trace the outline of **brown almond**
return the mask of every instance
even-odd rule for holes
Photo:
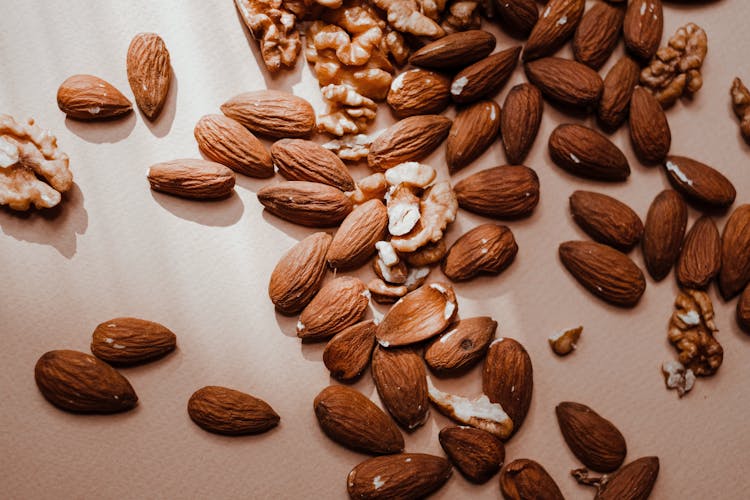
[[[447,373],[456,372],[467,369],[476,364],[484,355],[497,330],[497,322],[489,317],[474,317],[460,320],[428,345],[424,353],[424,358],[428,366],[437,373]]]
[[[130,365],[146,362],[162,357],[176,348],[176,336],[171,330],[158,323],[136,318],[123,317],[111,319],[100,324],[94,330],[90,347],[93,354],[97,357],[111,364],[120,365]]]
[[[727,221],[722,234],[721,270],[719,277],[719,285],[721,293],[725,300],[729,300],[738,294],[750,281],[750,204],[745,204],[736,208]]]
[[[507,337],[497,339],[491,343],[486,355],[482,375],[482,391],[494,403],[499,403],[513,422],[513,433],[518,432],[529,410],[533,391],[533,370],[530,358],[525,348],[515,340]]]
[[[606,130],[616,130],[627,118],[632,94],[639,80],[640,65],[626,54],[610,69],[604,79],[602,92],[598,107],[597,115],[599,122]]]
[[[539,15],[537,5],[534,0],[513,0],[515,1],[495,2],[494,6],[502,27],[514,35],[523,38],[527,38],[538,21]]]
[[[608,246],[593,242],[583,241],[571,241],[560,244],[559,255],[564,265],[577,281],[593,294],[614,305],[625,307],[632,307],[636,305],[646,288],[646,284],[643,274],[636,264],[624,254]]]
[[[548,500],[565,500],[554,480],[540,464],[532,460],[526,459],[517,459],[507,464],[500,473],[500,486],[504,499],[511,500],[543,499]]]
[[[587,469],[578,469],[571,472],[579,483],[592,486],[596,486],[598,490],[594,500],[647,500],[650,496],[652,490],[658,476],[659,468],[659,458],[651,456],[638,459],[624,466],[612,474],[603,476],[599,478],[589,478]]]
[[[198,121],[194,129],[194,135],[201,153],[214,162],[220,163],[239,173],[253,177],[262,178],[274,176],[273,159],[261,141],[238,122],[223,115],[214,114],[204,116]]]
[[[623,25],[623,32],[626,49],[643,62],[651,60],[657,52],[663,33],[663,10],[661,0],[631,0],[628,5]]]
[[[162,38],[154,33],[140,33],[133,38],[128,48],[126,66],[129,83],[137,104],[146,117],[150,120],[156,119],[164,106],[171,82],[171,76],[170,55]]]
[[[524,49],[523,58],[526,61],[553,54],[572,36],[583,15],[585,7],[585,0],[550,0],[547,4],[530,34]]]
[[[393,349],[386,349],[377,345],[373,353],[371,370],[374,382],[383,404],[399,425],[410,432],[424,424],[428,415],[429,407],[426,371],[421,356],[415,351],[409,348]]]
[[[471,104],[457,111],[456,116],[450,129],[446,143],[446,159],[451,173],[456,171],[468,165],[486,151],[496,138],[499,132],[501,111],[499,106],[494,101],[488,100],[483,100]]]
[[[646,267],[653,278],[658,281],[666,277],[679,255],[687,223],[687,207],[683,199],[675,190],[665,190],[658,195],[651,204],[645,222],[642,249]]]
[[[387,232],[388,216],[385,205],[379,200],[374,199],[357,206],[343,221],[335,235],[328,251],[327,260],[330,267],[334,269],[354,269],[365,263],[376,252],[375,243],[384,239]]]
[[[505,458],[505,449],[502,441],[486,431],[480,429],[469,427],[450,426],[442,429],[439,433],[439,439],[441,446],[451,461],[461,472],[466,478],[475,483],[485,483],[500,470]]]
[[[351,325],[335,335],[326,345],[323,355],[323,361],[327,369],[331,372],[331,376],[342,381],[348,381],[353,380],[360,376],[369,364],[375,341],[375,334],[377,327],[373,320],[368,320]]]
[[[237,390],[219,386],[206,386],[195,392],[188,401],[188,413],[193,422],[208,432],[226,435],[236,435],[257,434],[265,432],[278,425],[280,417],[265,401]]]
[[[132,104],[122,93],[109,83],[102,79],[91,75],[74,75],[65,80],[60,86],[57,93],[58,108],[70,118],[81,120],[96,120],[117,117],[129,113],[132,109]]]
[[[487,31],[479,30],[469,30],[450,34],[425,45],[411,55],[409,61],[412,65],[435,69],[452,69],[461,68],[482,59],[491,53],[496,44],[495,36]]]
[[[570,209],[576,223],[595,240],[622,250],[629,250],[640,241],[644,231],[644,227],[640,218],[630,207],[616,199],[600,193],[585,191],[575,191],[570,198]]]
[[[501,114],[501,133],[507,161],[511,164],[520,164],[524,161],[534,142],[540,127],[543,111],[543,101],[541,92],[535,85],[524,83],[512,87],[506,97]]]
[[[288,138],[305,137],[311,134],[315,127],[315,113],[309,102],[302,98],[287,92],[275,90],[258,90],[239,94],[222,104],[221,111],[227,116],[234,119],[253,132],[265,136],[276,138]]]
[[[505,85],[516,66],[522,47],[513,47],[489,56],[465,68],[455,75],[450,85],[450,95],[454,102],[462,104],[473,102],[485,97],[490,97],[496,93]]]
[[[480,274],[486,274],[497,275],[507,268],[513,261],[517,253],[518,248],[512,232],[507,226],[501,226],[493,224],[483,224],[469,231],[460,237],[449,249],[442,262],[442,269],[445,275],[453,281],[462,281],[470,279]]]
[[[345,447],[371,454],[389,454],[402,452],[404,448],[403,436],[391,418],[360,392],[348,387],[339,385],[332,385],[322,390],[316,397],[314,401],[314,411],[321,428],[328,437]]]
[[[431,455],[414,453],[405,453],[371,458],[357,465],[349,474],[347,478],[347,488],[350,498],[359,500],[392,499],[416,499],[425,497],[437,490],[447,481],[451,474],[451,465],[445,458]]]
[[[285,220],[301,225],[311,227],[330,227],[340,224],[352,210],[352,202],[342,191],[334,187],[324,184],[305,181],[287,181],[261,188],[257,193],[258,201],[271,213]]]
[[[563,104],[581,108],[586,108],[597,103],[602,91],[603,82],[598,73],[587,66],[572,60],[554,57],[549,57],[526,63],[525,68],[527,76],[531,82],[537,86],[546,97]]]
[[[450,119],[440,115],[420,115],[406,118],[389,127],[374,140],[370,147],[367,159],[369,166],[377,170],[385,170],[404,162],[411,161],[417,161],[424,158],[437,148],[442,141],[446,138],[452,123]]]
[[[721,266],[721,237],[714,221],[709,216],[702,216],[694,224],[684,239],[682,249],[676,266],[676,277],[679,284],[684,288],[697,289],[704,289],[718,273]]]
[[[671,183],[686,199],[702,206],[717,208],[726,208],[734,202],[736,197],[736,191],[732,183],[725,176],[715,169],[695,160],[686,157],[670,155],[666,158],[665,167]]]
[[[493,218],[512,219],[529,215],[539,202],[539,180],[535,171],[525,166],[501,166],[482,170],[463,179],[453,187],[460,207],[466,210]]]
[[[446,108],[450,102],[450,79],[444,75],[431,71],[417,68],[403,72],[393,79],[387,97],[387,102],[398,117],[404,117],[427,114],[438,114]]]
[[[147,178],[153,190],[185,198],[198,199],[215,199],[227,197],[233,192],[236,177],[233,171],[225,166],[215,162],[198,159],[178,159],[154,164],[148,169]]]
[[[548,146],[552,160],[560,167],[577,176],[599,180],[616,182],[626,180],[630,174],[630,168],[627,158],[618,147],[602,134],[590,128],[576,124],[561,124],[550,135]]]
[[[736,311],[736,316],[738,324],[745,332],[750,332],[750,286],[746,286],[738,301]]]
[[[671,146],[671,131],[665,114],[661,106],[654,96],[642,87],[638,86],[634,90],[631,97],[629,112],[629,123],[632,146],[639,160],[645,164],[661,163],[666,157]]]
[[[625,14],[624,6],[610,4],[606,2],[599,1],[594,4],[583,16],[576,30],[572,44],[574,56],[576,60],[594,69],[600,69],[609,58],[617,45],[621,31]]]
[[[624,461],[627,451],[625,439],[618,429],[608,420],[604,418],[587,406],[572,402],[562,402],[555,408],[557,419],[564,438],[569,447],[576,457],[589,468],[599,472],[611,472],[617,469]]]
[[[305,307],[300,316],[296,331],[298,337],[305,341],[318,341],[327,339],[339,332],[361,320],[367,310],[369,303],[369,293],[361,280],[350,276],[342,276],[325,283],[309,304]]]

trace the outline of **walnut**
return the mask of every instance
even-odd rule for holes
[[[452,3],[448,9],[448,13],[442,22],[441,26],[447,34],[456,32],[481,28],[481,18],[480,14],[479,3],[474,1],[465,1],[461,0]]]
[[[407,234],[395,236],[391,239],[391,245],[399,252],[412,252],[429,243],[436,242],[440,240],[447,225],[455,220],[458,207],[457,199],[453,190],[448,182],[443,181],[433,185],[426,190],[420,199],[420,217],[416,224]]]
[[[403,33],[407,33],[415,36],[431,38],[438,38],[444,36],[445,32],[436,21],[438,14],[445,7],[433,2],[423,1],[419,3],[415,0],[374,0],[373,3],[379,8],[387,12],[387,19],[390,26],[394,29]],[[429,17],[429,14],[434,14],[434,18]]]
[[[322,146],[336,153],[342,160],[349,161],[357,161],[367,157],[369,151],[369,147],[374,139],[372,136],[365,134],[359,134],[355,135],[345,135],[339,139],[331,140]],[[378,198],[382,198],[387,187],[384,176],[383,177],[383,192]],[[356,201],[352,198],[355,203],[360,203],[362,202]]]
[[[395,302],[408,293],[406,286],[402,285],[391,285],[386,283],[381,279],[375,278],[366,284],[373,300],[378,303],[383,304],[387,304]]]
[[[739,78],[735,78],[731,91],[733,108],[736,115],[741,120],[740,127],[741,133],[747,143],[750,144],[750,92],[745,86]]]
[[[668,335],[669,340],[679,352],[678,358],[681,364],[692,371],[697,376],[709,376],[714,374],[722,364],[723,358],[723,349],[713,335],[719,330],[715,326],[713,307],[709,297],[704,291],[685,289],[678,296],[675,302],[676,309],[671,318]]]
[[[665,108],[675,103],[683,94],[692,95],[702,87],[702,77],[700,71],[707,52],[707,36],[704,30],[692,22],[678,29],[674,36],[669,40],[668,45],[659,49],[648,67],[641,72],[640,79],[641,84],[650,91]]]
[[[386,265],[378,254],[373,261],[373,270],[378,278],[379,278],[390,284],[399,285],[403,285],[407,281],[409,270],[404,262],[398,262],[393,265]]]
[[[396,186],[400,184],[411,187],[424,188],[431,184],[437,174],[434,168],[414,161],[399,164],[385,171],[385,176],[387,183],[391,186]]]
[[[276,73],[282,66],[290,68],[294,67],[301,48],[301,43],[299,33],[296,28],[296,15],[284,7],[282,0],[235,0],[236,6],[253,37],[259,43],[262,57],[269,72]]]
[[[691,369],[686,369],[684,365],[677,361],[664,362],[662,366],[662,371],[665,377],[665,383],[668,389],[676,389],[680,398],[681,398],[694,387],[695,379],[695,375]]]
[[[386,196],[388,217],[389,221],[388,228],[389,233],[394,236],[400,236],[405,235],[411,231],[417,224],[421,216],[420,203],[420,199],[415,189],[405,184],[401,184],[392,188]]]
[[[388,187],[383,173],[376,173],[362,179],[357,182],[356,189],[348,195],[353,203],[358,205],[366,202],[372,199],[383,199]]]
[[[42,129],[30,118],[27,124],[18,123],[11,115],[0,115],[0,205],[6,205],[15,210],[28,210],[32,204],[37,208],[52,208],[61,202],[61,193],[68,191],[73,185],[72,173],[69,168],[68,155],[58,150],[56,138],[48,131]]]
[[[410,266],[422,267],[425,266],[434,265],[440,262],[446,254],[447,250],[445,239],[441,238],[439,241],[426,244],[415,251],[404,255],[405,259]]]
[[[380,48],[383,53],[392,57],[396,64],[400,66],[407,62],[410,52],[409,48],[406,44],[403,35],[396,31],[394,31],[389,27],[388,27],[383,38]]]
[[[377,108],[377,104],[370,99],[361,95],[353,88],[347,85],[338,85],[330,84],[321,89],[324,100],[328,103],[328,111],[318,117],[318,130],[338,136],[357,133],[366,130],[368,124],[374,120]]]

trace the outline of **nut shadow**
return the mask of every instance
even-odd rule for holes
[[[296,240],[299,241],[312,234],[318,232],[327,232],[332,235],[335,231],[335,228],[315,228],[303,226],[291,223],[272,214],[264,209],[262,212],[262,219],[268,224],[283,232],[287,235]]]
[[[76,120],[66,117],[65,121],[65,125],[68,130],[85,141],[96,144],[111,143],[116,143],[128,137],[134,129],[136,122],[136,115],[133,111],[122,117],[115,117],[111,119],[91,121],[86,121]]]
[[[178,91],[178,80],[173,68],[170,68],[171,74],[171,81],[167,96],[163,107],[159,115],[153,121],[149,120],[137,106],[139,116],[149,129],[153,135],[159,138],[165,137],[171,130],[176,114],[176,103]]]
[[[234,191],[227,197],[216,200],[191,200],[156,192],[152,190],[151,194],[155,202],[176,216],[183,219],[207,226],[224,227],[230,226],[239,221],[244,211],[244,206],[240,198]]]

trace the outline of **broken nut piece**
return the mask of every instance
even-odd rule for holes
[[[583,330],[582,326],[579,327],[564,329],[555,333],[548,338],[549,343],[553,351],[560,356],[564,356],[571,353],[576,348],[576,344]]]
[[[457,198],[449,182],[443,181],[430,186],[423,194],[419,205],[420,217],[418,221],[408,233],[400,235],[396,235],[391,239],[391,243],[398,252],[413,252],[427,244],[439,241],[443,237],[443,233],[447,226],[455,220],[458,208]]]
[[[357,161],[366,158],[369,152],[369,147],[373,139],[371,136],[364,134],[359,134],[355,135],[345,135],[339,139],[336,139],[323,144],[323,147],[336,153],[342,160],[349,161]],[[385,181],[383,177],[384,186]]]
[[[718,330],[714,322],[714,315],[713,306],[709,297],[706,292],[698,290],[684,289],[679,294],[675,302],[675,310],[671,318],[668,335],[669,340],[679,352],[678,361],[697,376],[709,376],[714,374],[721,366],[723,359],[723,349],[714,336]]]
[[[280,0],[235,0],[235,4],[244,22],[254,38],[259,44],[262,57],[268,72],[275,73],[282,67],[293,68],[301,48],[300,36],[296,28],[296,18],[294,13],[286,9],[285,3]]]
[[[367,286],[373,300],[380,304],[389,304],[395,302],[408,293],[406,286],[402,285],[391,285],[378,278],[375,278],[368,282]]]
[[[398,262],[394,265],[388,266],[381,260],[380,256],[376,256],[373,262],[373,269],[376,275],[381,279],[390,284],[401,285],[407,281],[409,271],[404,262]]]
[[[741,133],[746,142],[750,145],[750,91],[738,77],[734,79],[731,91],[733,109],[735,113],[740,120],[740,127]]]
[[[683,364],[677,361],[664,362],[661,368],[665,378],[665,384],[668,389],[676,389],[680,398],[681,398],[693,388],[696,379],[695,375],[691,369],[687,369]]]
[[[394,187],[386,197],[387,201],[387,209],[389,221],[388,230],[391,235],[396,236],[406,235],[415,227],[421,216],[420,211],[420,199],[412,188],[405,184],[401,184]]]
[[[391,186],[403,185],[408,187],[425,188],[430,185],[437,175],[435,169],[430,166],[411,161],[399,164],[385,171],[385,176],[387,183]]]
[[[447,252],[446,242],[444,238],[442,238],[436,242],[432,242],[425,245],[413,252],[404,255],[405,260],[410,266],[421,267],[433,265],[439,263],[443,258]]]

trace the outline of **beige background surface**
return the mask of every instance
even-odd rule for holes
[[[285,89],[310,99],[320,110],[319,91],[303,59],[294,71],[273,79],[258,68],[256,46],[248,40],[231,2],[167,1],[3,1],[0,5],[0,110],[22,118],[30,116],[54,132],[70,157],[76,185],[58,211],[21,215],[0,209],[1,328],[0,373],[0,497],[11,498],[344,498],[346,473],[366,456],[340,448],[321,434],[312,411],[312,398],[332,381],[321,361],[323,345],[301,345],[293,332],[296,319],[277,316],[265,292],[269,275],[280,254],[310,232],[263,213],[254,193],[267,182],[239,176],[235,195],[216,203],[189,202],[149,191],[145,168],[158,161],[199,155],[191,132],[196,121],[238,92],[266,87]],[[556,257],[559,242],[586,237],[569,216],[567,197],[577,188],[600,190],[627,202],[644,218],[651,199],[668,184],[660,168],[646,168],[635,162],[625,128],[612,137],[632,160],[632,176],[627,183],[612,185],[575,179],[550,163],[545,141],[556,124],[572,120],[547,104],[539,138],[527,162],[541,177],[542,201],[530,219],[510,223],[521,250],[516,261],[504,275],[456,285],[461,316],[490,315],[500,322],[498,335],[515,337],[527,347],[534,363],[535,387],[531,411],[519,434],[507,445],[507,459],[530,457],[544,464],[568,498],[591,498],[593,491],[577,486],[567,471],[579,466],[558,431],[553,408],[564,399],[584,402],[615,422],[628,440],[628,461],[651,453],[660,456],[662,469],[652,498],[746,498],[750,439],[747,429],[750,338],[739,331],[733,319],[734,302],[725,305],[711,288],[726,359],[717,377],[701,381],[684,401],[665,389],[658,366],[674,354],[665,337],[676,286],[672,275],[657,285],[650,279],[641,304],[631,311],[612,308],[589,295],[566,273]],[[750,8],[743,0],[723,0],[707,6],[666,6],[665,34],[688,21],[698,22],[709,32],[709,55],[704,68],[705,85],[693,102],[680,103],[668,113],[673,133],[673,153],[692,156],[718,167],[737,185],[738,203],[750,201],[750,149],[741,141],[727,92],[737,73],[750,82],[748,19]],[[87,351],[91,332],[98,323],[124,314],[160,321],[178,334],[178,351],[160,362],[125,370],[141,399],[136,411],[114,416],[78,416],[59,411],[44,400],[35,387],[32,368],[43,351],[65,348]],[[143,30],[159,32],[171,52],[175,79],[163,117],[151,125],[137,112],[120,121],[94,125],[67,120],[54,104],[57,86],[75,72],[97,74],[131,97],[125,73],[125,54],[132,35]],[[282,416],[280,427],[264,435],[232,439],[205,433],[190,421],[184,408],[192,391],[209,384],[228,385],[265,398]],[[407,451],[442,454],[436,434],[449,420],[433,413],[426,425],[407,437]],[[457,472],[435,498],[498,498],[497,478],[482,486],[469,485]],[[586,328],[578,351],[564,360],[553,356],[546,337],[559,328],[580,324]],[[436,381],[439,388],[475,397],[481,391],[478,368],[462,378]],[[455,178],[505,162],[500,143]],[[448,234],[449,242],[485,219],[462,212]],[[368,371],[354,387],[378,400]],[[426,161],[447,176],[442,148]],[[385,108],[374,131],[393,121]],[[515,42],[500,34],[498,50]],[[359,166],[352,171],[360,178],[367,170]],[[639,249],[630,254],[642,266]],[[501,103],[511,83],[496,98]],[[524,80],[519,69],[512,82]]]

